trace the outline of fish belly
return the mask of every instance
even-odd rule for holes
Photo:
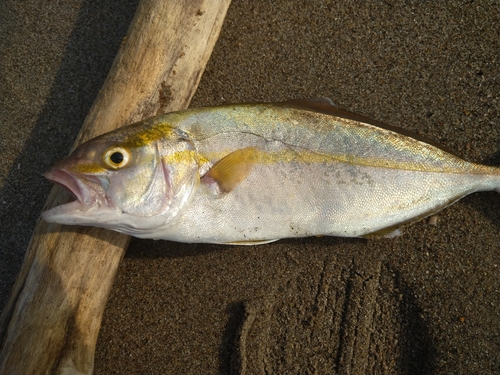
[[[459,173],[445,173],[395,169],[360,165],[341,162],[315,163],[288,163],[284,162],[271,165],[256,165],[248,177],[232,191],[217,195],[202,185],[198,190],[183,215],[165,230],[157,234],[157,238],[188,242],[199,242],[222,243],[262,241],[284,238],[326,235],[332,236],[359,237],[430,215],[468,194],[480,190],[493,190],[499,186],[499,176]]]

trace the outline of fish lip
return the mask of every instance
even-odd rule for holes
[[[82,192],[77,181],[71,174],[59,169],[54,169],[44,173],[44,177],[50,181],[56,184],[61,186],[66,189],[81,203],[83,202],[83,197]]]
[[[93,176],[82,175],[70,172],[64,169],[54,168],[44,174],[45,178],[52,182],[61,186],[70,192],[76,199],[76,201],[61,205],[64,206],[71,204],[73,208],[78,203],[82,211],[86,211],[97,204],[103,205],[107,205],[107,201],[100,181],[97,177]]]

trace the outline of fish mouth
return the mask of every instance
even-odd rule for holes
[[[78,183],[76,179],[70,174],[62,170],[52,170],[45,173],[44,176],[50,181],[58,185],[63,187],[71,193],[76,200],[80,202],[84,202],[83,195]]]
[[[71,193],[74,199],[68,203],[56,206],[44,212],[42,215],[45,220],[50,222],[57,221],[64,216],[71,216],[77,213],[83,214],[94,207],[109,206],[101,182],[98,177],[77,174],[61,169],[54,168],[43,175],[50,181],[61,186]]]

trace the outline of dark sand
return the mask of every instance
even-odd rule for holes
[[[400,238],[378,240],[322,238],[283,241],[256,247],[190,245],[159,241],[133,240],[121,265],[105,314],[96,352],[95,374],[171,373],[186,374],[265,373],[305,373],[500,374],[500,196],[496,193],[477,193],[441,212],[435,227],[426,220],[404,227]],[[279,101],[328,95],[338,106],[405,128],[440,142],[468,160],[500,165],[500,21],[498,1],[254,1],[234,1],[192,106],[251,101]],[[22,257],[51,186],[41,175],[50,165],[66,155],[108,71],[138,1],[27,1],[5,0],[0,3],[0,307],[4,305],[21,264]]]

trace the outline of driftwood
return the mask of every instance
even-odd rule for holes
[[[39,220],[27,250],[22,268],[0,321],[0,374],[90,374],[93,370],[95,346],[104,308],[120,261],[129,241],[128,236],[97,228],[69,227],[49,223]],[[230,0],[142,0],[105,83],[83,125],[75,146],[102,133],[156,114],[186,108],[196,89],[221,28]],[[46,202],[46,208],[69,201],[69,194],[55,186]]]

